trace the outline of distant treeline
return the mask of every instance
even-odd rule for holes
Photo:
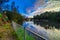
[[[36,15],[36,16],[35,15],[33,19],[34,19],[34,21],[35,23],[40,22],[40,26],[41,24],[45,26],[45,24],[49,26],[47,28],[49,28],[50,25],[52,25],[52,27],[55,26],[56,28],[60,28],[60,12],[46,12],[41,14],[41,15]],[[46,23],[44,24],[44,23]],[[39,24],[39,23],[38,24]]]
[[[60,12],[44,12],[46,13],[42,13],[41,15],[34,16],[34,19],[39,19],[37,20],[46,19],[48,20],[60,22]]]

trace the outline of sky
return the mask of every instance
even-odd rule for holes
[[[59,11],[60,11],[60,0],[51,0],[49,1],[45,4],[43,8],[41,8],[41,7],[36,10],[37,11],[35,11],[31,13],[35,15],[40,15],[40,14],[45,12],[48,11],[53,11],[51,12],[56,11],[54,12]]]
[[[13,2],[14,1],[15,2],[15,6],[19,6],[18,10],[19,10],[19,13],[25,16],[30,16],[30,17],[33,16],[34,14],[38,14],[42,12],[45,12],[46,10],[50,11],[50,10],[55,10],[55,9],[60,8],[59,4],[60,5],[60,1],[59,0],[9,0],[9,2],[7,4],[10,4],[11,5],[11,2]],[[58,7],[54,8],[55,6],[58,6]],[[57,4],[55,5],[55,3]],[[56,2],[53,1],[56,1]],[[58,2],[57,2],[58,1]]]
[[[39,8],[43,8],[43,5],[47,2],[49,1],[47,0],[8,0],[10,1],[6,4],[12,4],[10,3],[14,1],[15,2],[15,6],[19,6],[19,10],[18,8],[20,14],[27,16],[35,15],[31,13],[35,11]]]

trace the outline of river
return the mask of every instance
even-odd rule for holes
[[[31,30],[35,35],[36,33],[45,38],[48,40],[60,40],[60,36],[59,35],[60,35],[60,29],[53,28],[53,29],[46,29],[44,28],[45,24],[47,24],[49,27],[51,27],[51,25],[50,25],[51,23],[49,23],[49,26],[48,23],[42,23],[42,25],[37,25],[37,24],[34,24],[34,22],[31,21],[26,21],[23,24],[22,28],[21,28],[21,25],[18,24],[12,21],[12,24],[15,31],[18,31],[19,28],[19,32],[18,32],[18,35],[22,34],[20,32],[23,32],[24,35],[24,32],[23,31],[24,31],[24,28],[27,29]],[[28,32],[28,35],[32,33],[28,31],[25,31]],[[23,31],[20,31],[20,29],[23,29]],[[41,40],[37,38],[38,40]],[[41,22],[39,22],[40,24]],[[52,26],[54,26],[53,24]],[[36,37],[38,37],[37,35]],[[44,25],[44,26],[41,26]],[[25,27],[23,28],[23,27]],[[57,25],[57,24],[56,24]],[[33,35],[32,35],[33,36]]]
[[[36,33],[37,33],[41,36],[47,39],[48,40],[49,40],[48,33],[47,33],[45,28],[44,28],[39,25],[34,24],[34,22],[32,21],[26,21],[23,23],[23,27],[24,27],[31,30]]]

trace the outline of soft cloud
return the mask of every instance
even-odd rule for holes
[[[31,13],[31,9],[29,8],[27,9],[26,10],[28,14]]]
[[[42,9],[38,8],[36,11],[32,12],[35,16],[36,15],[38,14],[38,15],[44,12],[49,11],[60,11],[60,1],[49,1],[49,3],[48,1]]]
[[[36,0],[36,1],[32,7],[26,9],[27,13],[31,13],[33,11],[37,10],[38,8],[43,6],[46,2],[46,0]]]
[[[44,12],[49,11],[60,11],[60,0],[48,0],[50,1],[47,0],[47,3],[46,0],[36,0],[36,1],[33,6],[26,9],[26,10],[29,15],[26,16],[31,16],[39,14],[37,15],[39,15]],[[32,11],[33,11],[33,12],[32,13]]]
[[[39,1],[35,2],[34,6],[34,10],[35,10],[39,7],[45,4],[46,3],[45,0],[37,0]]]

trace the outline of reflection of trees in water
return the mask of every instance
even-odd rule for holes
[[[36,24],[41,24],[39,25],[46,27],[44,28],[49,28],[55,26],[55,28],[59,29],[60,27],[60,11],[56,12],[45,12],[39,15],[34,16],[34,20]]]
[[[49,28],[54,28],[54,27],[58,29],[60,29],[60,23],[51,21],[45,20],[42,20],[38,21],[34,21],[34,25],[35,24],[39,25],[47,29],[47,28],[51,29]]]

